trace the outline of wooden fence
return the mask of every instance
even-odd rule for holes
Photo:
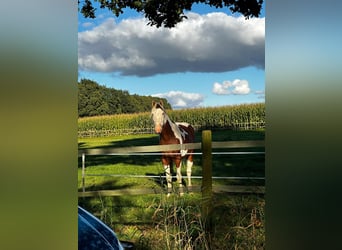
[[[232,141],[216,142],[211,140],[211,130],[204,130],[202,133],[202,142],[196,143],[178,144],[168,145],[137,146],[118,148],[84,149],[79,150],[79,154],[82,158],[82,192],[79,192],[79,197],[95,196],[99,195],[108,196],[127,195],[148,194],[159,193],[163,190],[153,189],[125,190],[111,190],[89,191],[85,191],[85,177],[87,176],[85,169],[86,155],[161,155],[163,151],[186,149],[200,149],[201,153],[193,153],[202,155],[202,185],[199,190],[195,187],[190,191],[201,191],[203,196],[207,196],[214,191],[219,192],[243,192],[264,193],[264,187],[256,187],[250,186],[246,187],[242,186],[215,187],[213,188],[211,180],[219,177],[212,177],[212,155],[216,153],[211,151],[212,149],[223,148],[241,148],[260,147],[264,148],[264,141]],[[233,154],[238,152],[220,152],[216,154]],[[260,152],[244,152],[242,153],[264,154],[264,151]],[[145,177],[151,178],[151,176],[136,176],[131,175],[129,177]],[[265,179],[263,178],[250,178],[253,179]],[[120,175],[120,177],[125,177],[125,175]],[[113,177],[118,175],[109,175]],[[251,177],[243,177],[247,179]],[[153,177],[160,177],[158,176],[152,176]]]

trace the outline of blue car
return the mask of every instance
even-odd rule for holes
[[[114,231],[105,224],[100,220],[90,213],[84,209],[78,205],[78,250],[117,250],[134,249],[134,245],[129,242],[120,242],[117,237]]]

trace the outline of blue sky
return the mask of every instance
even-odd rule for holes
[[[265,28],[264,7],[261,17],[247,20],[239,15],[233,15],[227,10],[211,8],[205,5],[194,5],[187,19],[172,29],[158,28],[147,26],[147,20],[140,14],[128,9],[118,18],[108,11],[98,12],[96,19],[85,19],[79,13],[78,38],[79,42],[78,51],[79,79],[85,78],[93,80],[105,86],[128,91],[133,94],[158,96],[168,99],[174,109],[183,108],[217,106],[261,102],[265,102],[265,73],[264,68]]]

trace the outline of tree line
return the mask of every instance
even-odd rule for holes
[[[166,109],[172,109],[171,106],[165,98],[161,98],[149,96],[142,96],[135,94],[131,95],[128,91],[105,87],[94,81],[87,79],[82,79],[78,83],[78,113],[79,117],[83,117],[105,115],[142,112],[151,111],[152,100],[162,100]]]

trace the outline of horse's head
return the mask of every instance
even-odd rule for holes
[[[163,102],[162,101],[158,102],[153,101],[152,104],[151,117],[153,121],[154,125],[155,132],[159,134],[162,132],[162,128],[166,121],[166,114],[163,106]]]

